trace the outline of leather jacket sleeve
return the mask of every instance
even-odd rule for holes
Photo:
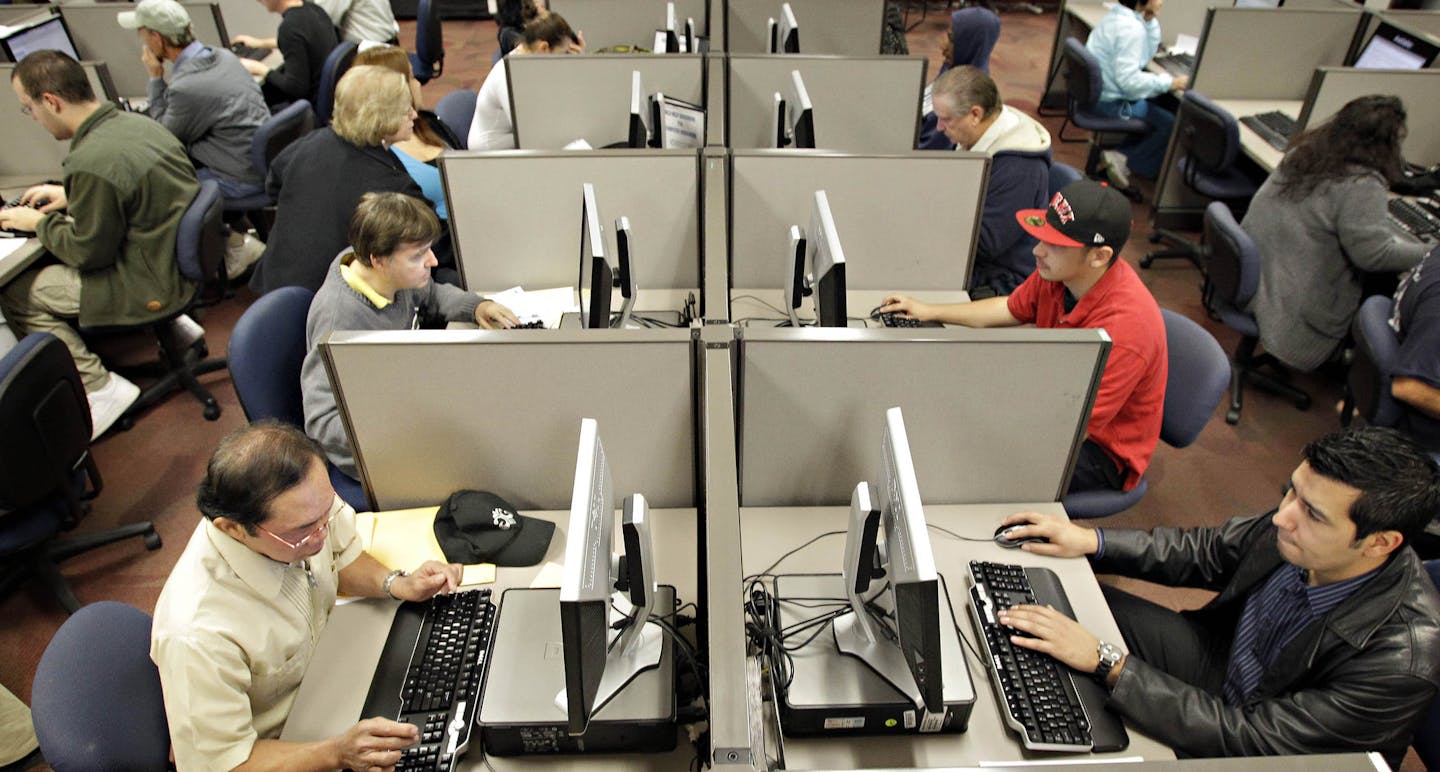
[[[1192,529],[1159,528],[1149,531],[1105,529],[1104,555],[1093,562],[1096,573],[1115,573],[1168,585],[1219,589],[1229,581],[1257,531],[1269,527],[1269,515],[1256,517],[1235,519],[1216,527]]]

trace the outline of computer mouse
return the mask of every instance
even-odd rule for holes
[[[1012,539],[1007,535],[1011,532],[1022,527],[1027,524],[1013,524],[1011,525],[1003,525],[997,528],[994,535],[994,541],[1000,546],[1006,548],[1019,548],[1022,544],[1033,543],[1048,543],[1048,539],[1038,536],[1026,536]]]

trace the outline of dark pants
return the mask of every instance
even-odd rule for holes
[[[1109,490],[1118,491],[1122,489],[1124,476],[1118,465],[1099,445],[1088,439],[1083,442],[1067,493],[1094,490]]]
[[[1147,664],[1222,699],[1233,630],[1209,630],[1172,610],[1113,587],[1102,585],[1102,591],[1120,630],[1129,651]]]

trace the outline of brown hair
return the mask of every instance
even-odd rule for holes
[[[414,76],[408,52],[399,47],[386,45],[369,48],[356,55],[352,66],[372,65],[385,68],[404,75],[408,80]],[[435,147],[448,148],[448,144],[434,130],[429,120],[422,115],[415,123],[415,135],[424,143]],[[418,114],[423,108],[423,104],[416,101],[413,105]]]
[[[1283,175],[1282,195],[1296,201],[1309,195],[1323,182],[1352,176],[1356,166],[1379,172],[1389,184],[1398,177],[1402,167],[1401,147],[1405,133],[1407,116],[1403,103],[1397,96],[1367,95],[1350,101],[1328,120],[1294,138],[1279,167]]]
[[[84,70],[78,62],[65,53],[53,50],[40,50],[25,56],[15,67],[12,73],[12,81],[18,80],[26,94],[33,100],[39,100],[43,94],[50,93],[70,104],[75,104],[96,101],[95,93]]]
[[[426,203],[408,195],[394,192],[372,192],[362,196],[352,216],[347,236],[356,257],[373,267],[376,259],[393,255],[403,244],[433,244],[440,236],[441,230],[438,218]]]
[[[255,526],[269,519],[271,503],[281,495],[301,484],[316,461],[324,463],[325,457],[321,447],[297,428],[274,420],[262,420],[240,428],[223,438],[211,457],[197,492],[197,507],[206,518],[224,517],[242,525],[250,535],[255,535]]]
[[[524,41],[527,49],[543,40],[553,49],[569,42],[580,43],[579,37],[573,30],[565,19],[557,13],[552,12],[527,23],[523,31]]]

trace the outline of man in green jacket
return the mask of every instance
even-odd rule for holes
[[[94,437],[102,433],[138,398],[139,388],[117,374],[110,373],[69,323],[77,318],[81,326],[131,325],[162,318],[184,307],[194,290],[180,275],[176,261],[176,237],[181,218],[198,191],[195,171],[180,142],[160,125],[144,117],[119,111],[113,103],[98,101],[82,67],[67,55],[54,51],[38,51],[24,58],[13,70],[11,85],[25,111],[59,141],[71,140],[70,152],[63,163],[63,184],[32,186],[21,198],[21,205],[0,211],[0,227],[33,232],[56,261],[19,275],[0,291],[0,308],[21,333],[48,331],[65,342],[72,353],[89,397]]]

